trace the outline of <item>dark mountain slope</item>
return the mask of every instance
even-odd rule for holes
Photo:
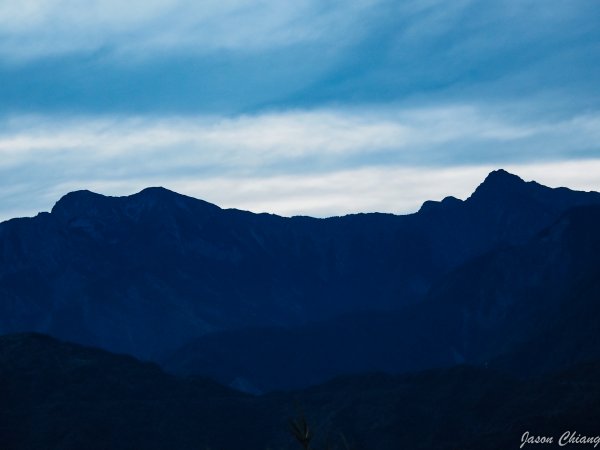
[[[565,251],[555,257],[566,259],[562,265],[562,271],[568,274],[562,278],[562,283],[555,281],[551,283],[545,298],[552,299],[558,294],[562,299],[557,306],[547,305],[555,310],[554,316],[546,315],[544,326],[536,334],[531,324],[527,327],[530,331],[525,333],[514,330],[512,334],[519,337],[525,334],[526,338],[521,338],[522,343],[517,342],[512,351],[493,362],[499,367],[507,367],[526,374],[536,374],[558,369],[582,361],[595,360],[600,358],[600,231],[600,208],[579,208],[563,218],[544,238],[548,241],[555,242],[562,239],[565,243]],[[538,321],[545,316],[541,312],[538,316]],[[517,328],[524,323],[512,325]],[[553,286],[555,291],[551,292]]]
[[[39,331],[82,343],[151,358],[209,332],[268,326],[290,327],[364,310],[394,310],[421,300],[439,278],[467,260],[500,245],[522,243],[558,218],[568,208],[582,204],[600,204],[600,194],[546,188],[502,171],[493,172],[468,200],[447,199],[440,203],[427,202],[419,213],[406,216],[364,214],[328,219],[290,218],[228,210],[159,188],[151,188],[129,197],[111,198],[85,191],[68,194],[49,212],[30,219],[16,219],[0,224],[0,332]]]
[[[398,376],[386,375],[368,375],[340,378],[305,391],[286,394],[286,398],[291,398],[312,413],[310,420],[320,428],[323,441],[330,435],[334,441],[342,434],[355,448],[364,449],[392,450],[397,448],[420,449],[506,449],[519,448],[524,431],[536,435],[554,436],[555,443],[543,448],[559,448],[557,441],[562,433],[569,430],[588,436],[598,436],[597,417],[600,412],[599,369],[598,362],[573,367],[563,372],[525,381],[519,381],[490,370],[463,366]]]
[[[449,329],[452,337],[448,338],[468,361],[475,362],[489,361],[499,354],[519,352],[534,342],[546,341],[546,347],[525,372],[540,371],[564,367],[578,361],[597,358],[599,354],[597,325],[600,308],[600,292],[598,288],[600,271],[600,207],[579,207],[567,212],[554,224],[524,246],[510,247],[491,252],[466,264],[441,281],[431,292],[426,303],[432,311],[439,311],[438,323],[453,324]],[[513,369],[520,372],[519,365]]]
[[[42,335],[21,334],[0,337],[0,440],[2,449],[172,449],[234,448],[241,448],[247,441],[251,448],[260,448],[262,441],[260,425],[253,418],[257,409],[253,399],[220,386],[209,380],[181,380],[165,375],[156,365],[140,362],[131,357],[114,355],[103,351],[59,342]],[[234,425],[239,434],[231,433],[229,427]],[[260,440],[252,442],[252,436]]]
[[[441,340],[441,332],[432,332],[430,325],[425,328],[416,307],[396,312],[375,312],[345,315],[324,321],[290,329],[280,328],[261,328],[212,333],[191,342],[164,358],[160,364],[170,372],[181,375],[194,375],[201,374],[233,387],[256,393],[282,389],[296,389],[318,384],[341,374],[356,374],[374,371],[384,371],[394,373],[452,365],[465,361],[457,359],[455,352]]]
[[[170,371],[183,374],[204,374],[229,385],[243,380],[245,386],[263,390],[296,388],[318,383],[341,373],[357,373],[375,370],[398,372],[448,366],[459,363],[492,364],[520,375],[538,374],[567,367],[574,363],[600,359],[600,207],[578,207],[567,212],[551,226],[524,244],[505,246],[475,258],[441,278],[424,301],[395,312],[377,312],[348,315],[293,329],[253,329],[209,334],[183,347],[164,361],[164,366]]]
[[[205,449],[234,450],[299,449],[287,432],[287,421],[302,410],[315,433],[315,448],[323,448],[327,439],[342,446],[344,439],[356,449],[390,450],[399,448],[422,449],[517,449],[524,431],[557,436],[568,429],[595,436],[600,405],[600,363],[579,365],[561,373],[527,381],[519,381],[487,369],[462,367],[398,376],[376,374],[340,378],[308,390],[253,397],[234,392],[208,381],[179,379],[162,373],[156,366],[125,357],[61,342],[39,335],[14,335],[0,337],[0,439],[4,450],[131,449]]]

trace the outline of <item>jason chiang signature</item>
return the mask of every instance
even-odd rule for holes
[[[532,435],[528,430],[521,436],[521,443],[520,447],[521,449],[530,444],[545,444],[554,445],[556,442],[560,447],[564,447],[572,445],[584,445],[593,446],[594,449],[600,445],[600,436],[589,436],[583,435],[575,431],[566,431],[560,435],[558,439],[553,436]]]

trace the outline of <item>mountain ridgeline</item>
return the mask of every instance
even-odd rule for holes
[[[566,430],[597,437],[600,400],[600,193],[548,188],[500,170],[494,172],[464,201],[449,197],[440,202],[426,202],[417,214],[361,214],[323,219],[278,216],[225,209],[160,188],[150,188],[129,197],[107,197],[82,190],[64,196],[49,213],[0,223],[0,443],[7,450],[42,449],[287,449],[297,448],[288,430],[290,418],[305,415],[315,436],[311,448],[390,449],[478,449],[519,448],[526,430],[536,436],[554,436],[553,448]]]
[[[389,311],[393,313],[426,300],[433,286],[458,267],[499,247],[525,244],[575,206],[600,204],[600,194],[548,188],[500,170],[491,173],[466,202],[451,197],[439,202],[426,202],[419,212],[410,215],[362,214],[322,219],[303,217],[286,218],[222,208],[160,188],[150,188],[128,197],[107,197],[86,191],[73,192],[59,200],[50,213],[42,213],[33,218],[13,219],[0,225],[0,333],[36,331],[72,341],[155,360],[202,336],[254,328],[293,329],[358,313]]]

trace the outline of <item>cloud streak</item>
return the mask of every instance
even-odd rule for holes
[[[87,188],[110,194],[126,194],[150,185],[162,185],[228,206],[293,214],[325,215],[364,210],[409,211],[428,198],[448,193],[465,194],[492,168],[509,167],[551,183],[561,166],[569,176],[563,183],[578,187],[577,179],[587,180],[584,186],[595,189],[595,180],[574,172],[600,159],[600,113],[600,4],[595,0],[577,0],[541,5],[535,0],[403,0],[299,0],[294,2],[226,0],[132,0],[125,3],[114,0],[27,0],[0,4],[0,218],[46,210],[67,190]],[[536,166],[548,171],[549,181],[542,172],[532,172]],[[425,183],[437,185],[432,192]]]
[[[19,3],[7,2],[0,3],[0,53],[11,58],[30,58],[68,53],[92,52],[107,48],[132,54],[143,52],[154,53],[161,50],[201,53],[224,50],[243,51],[263,51],[267,49],[316,42],[352,42],[372,33],[393,31],[391,44],[408,53],[444,41],[454,56],[464,55],[468,57],[501,50],[520,42],[561,41],[594,32],[597,21],[591,14],[599,11],[595,0],[574,0],[541,8],[535,0],[501,0],[478,2],[463,0],[449,2],[438,0],[411,0],[400,2],[389,0],[336,0],[325,2],[314,0],[298,0],[286,3],[275,0],[260,0],[250,3],[242,0],[131,0],[126,3],[114,0],[28,0]],[[503,31],[512,31],[501,39],[489,39],[489,33],[497,34]]]
[[[600,159],[600,115],[586,114],[550,121],[515,121],[510,107],[497,110],[474,105],[449,105],[445,107],[299,110],[232,117],[209,116],[135,117],[92,116],[84,118],[36,116],[18,116],[0,122],[0,175],[2,192],[0,216],[7,218],[12,214],[31,214],[50,207],[62,194],[75,189],[95,189],[108,194],[123,195],[150,185],[160,185],[227,206],[289,214],[328,215],[372,210],[405,212],[413,210],[422,202],[445,193],[464,196],[486,172],[499,166],[521,168],[541,164],[554,174],[549,178],[540,171],[526,170],[541,180],[558,180],[556,167],[565,167],[571,159],[578,169]],[[566,185],[579,186],[575,173],[569,172]],[[592,177],[584,186],[598,189]],[[464,175],[460,188],[452,187]],[[15,207],[19,204],[31,205],[23,210]],[[439,184],[442,179],[449,179],[449,184]],[[442,175],[454,171],[456,175]]]
[[[282,110],[347,105],[357,106],[401,102],[415,104],[517,100],[528,98],[533,102],[559,99],[565,109],[598,108],[597,80],[600,76],[600,7],[596,0],[576,0],[546,5],[542,9],[534,0],[459,0],[451,2],[436,0],[359,0],[335,1],[299,0],[288,4],[273,0],[248,1],[232,0],[193,2],[189,0],[133,0],[125,5],[111,0],[30,0],[19,3],[0,3],[0,115],[27,112],[155,114],[214,114],[235,115],[278,108]]]
[[[245,176],[173,177],[169,179],[161,178],[162,183],[157,183],[157,177],[126,179],[99,178],[82,180],[72,179],[48,186],[41,186],[33,192],[30,185],[14,185],[10,192],[4,191],[3,208],[0,212],[0,219],[33,215],[36,211],[49,210],[62,194],[85,186],[90,190],[108,195],[130,195],[148,186],[162,184],[175,191],[212,202],[222,207],[279,214],[285,216],[303,215],[325,217],[363,212],[384,212],[398,214],[405,214],[417,211],[426,199],[440,200],[449,195],[464,199],[468,197],[489,172],[498,167],[490,165],[438,167],[371,167],[316,174],[286,174],[261,177]],[[511,164],[504,167],[527,180],[534,180],[552,187],[566,186],[578,190],[600,190],[600,159],[553,162],[538,164]],[[23,208],[22,198],[27,198],[29,207]]]
[[[351,28],[356,35],[360,30],[360,22],[366,13],[383,2],[376,0],[333,1],[326,5],[316,0],[299,0],[289,3],[272,0],[261,0],[251,3],[240,0],[207,0],[200,2],[185,0],[132,0],[125,3],[113,0],[92,0],[84,3],[74,0],[29,0],[18,4],[6,2],[0,5],[1,54],[10,59],[21,60],[52,55],[87,52],[109,49],[128,56],[165,51],[182,51],[201,54],[216,51],[243,51],[254,52],[274,48],[321,41],[325,38],[348,36]]]
[[[409,162],[416,165],[451,164],[463,153],[481,160],[494,162],[499,154],[525,161],[540,158],[562,159],[574,156],[600,156],[597,142],[600,136],[600,114],[582,114],[560,119],[514,120],[512,112],[474,105],[447,105],[443,107],[297,110],[230,117],[204,115],[160,117],[136,116],[90,116],[85,118],[34,116],[17,116],[0,123],[0,153],[3,167],[15,166],[41,155],[74,158],[83,154],[92,166],[101,161],[126,161],[132,158],[158,158],[165,153],[176,167],[181,161],[221,170],[260,170],[303,161],[313,161],[327,167],[328,163],[368,165]]]

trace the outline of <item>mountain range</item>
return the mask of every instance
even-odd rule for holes
[[[569,430],[593,434],[600,407],[600,193],[549,188],[500,170],[491,173],[469,198],[425,202],[419,211],[410,215],[360,214],[332,218],[288,217],[229,210],[161,188],[149,188],[129,197],[108,197],[86,191],[71,192],[57,202],[51,212],[0,223],[0,439],[6,449],[151,448],[285,449],[296,445],[287,431],[289,419],[302,415],[314,429],[316,448],[395,449],[402,445],[415,449],[478,449],[517,448],[525,431],[550,435]]]
[[[577,207],[600,205],[600,193],[547,188],[500,170],[491,173],[466,201],[449,197],[440,202],[427,201],[417,213],[401,216],[386,214],[361,214],[323,219],[287,217],[228,210],[160,188],[150,188],[128,197],[108,197],[86,191],[72,192],[58,201],[50,213],[0,223],[0,333],[39,332],[72,341],[159,362],[176,373],[210,375],[227,384],[245,385],[252,391],[308,386],[337,374],[370,370],[414,370],[488,359],[510,350],[503,319],[515,325],[510,339],[528,340],[520,331],[532,328],[518,323],[541,311],[540,323],[555,312],[567,286],[556,286],[552,283],[576,283],[569,268],[571,246],[594,245],[583,240],[596,238],[593,229],[580,240],[560,234]],[[307,374],[308,357],[318,369]],[[494,349],[475,347],[475,343],[495,345]],[[561,273],[541,273],[544,267]],[[586,270],[597,266],[585,260]],[[513,305],[528,305],[523,311]]]

